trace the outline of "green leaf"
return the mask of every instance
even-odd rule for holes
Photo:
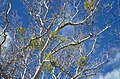
[[[36,48],[39,44],[39,40],[37,38],[36,40],[32,40],[30,43],[30,45],[32,48]]]
[[[58,32],[57,30],[54,31],[50,33],[50,38],[54,39],[56,36]]]
[[[42,41],[39,42],[39,49],[42,49],[44,46],[47,40],[48,39],[44,38],[40,40]]]
[[[45,63],[46,71],[52,73],[52,70],[55,68],[50,64],[52,63],[46,63],[46,65]]]
[[[87,10],[92,10],[90,11],[94,10],[94,6],[95,2],[92,0],[87,0],[89,1],[85,1],[84,4],[84,8]]]
[[[18,33],[21,34],[23,34],[25,31],[25,29],[21,27],[18,28]]]
[[[81,56],[79,57],[78,58],[77,65],[80,69],[87,65],[87,61],[88,57],[86,56],[87,57]]]
[[[84,8],[87,10],[89,6],[88,2],[84,2]]]
[[[50,62],[53,67],[57,67],[58,66],[58,62],[54,59],[50,60]]]
[[[51,53],[47,53],[49,54],[45,54],[45,58],[47,58],[49,60],[53,59],[53,54]]]
[[[54,68],[55,67],[59,66],[58,65],[57,61],[55,59],[52,54],[53,53],[47,53],[49,54],[45,54],[45,58],[50,61],[48,62],[46,62],[45,65],[47,72],[53,73],[52,72],[52,71]]]
[[[38,39],[33,39],[37,37],[33,35],[33,36],[30,38],[35,40],[30,41],[30,47],[36,49],[37,47],[40,51],[44,46],[45,44],[47,39],[45,38],[40,39],[42,40]]]
[[[79,50],[80,44],[76,44],[78,45],[74,46],[74,50]]]
[[[57,34],[56,37],[58,39],[61,41],[65,40],[64,39],[60,34]]]

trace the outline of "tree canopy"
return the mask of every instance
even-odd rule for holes
[[[119,18],[120,14],[118,12],[119,1],[112,1],[108,0],[104,1],[100,0],[17,0],[19,1],[11,0],[0,0],[0,78],[7,79],[88,79],[90,78],[94,79],[96,75],[105,71],[105,68],[108,63],[114,61],[110,58],[114,58],[118,54],[111,49],[114,47],[119,47],[119,44],[118,44],[120,36],[119,23]],[[117,69],[120,63],[115,65]]]

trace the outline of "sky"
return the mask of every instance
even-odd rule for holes
[[[106,67],[104,72],[106,73],[101,73],[98,78],[99,79],[119,79],[120,77],[120,61],[119,63],[120,59],[120,51],[119,47],[118,47],[111,49],[115,52],[117,52],[117,54],[115,55],[116,56],[111,58],[112,61],[108,62],[110,63],[107,63],[105,67]],[[119,65],[117,67],[114,65]]]
[[[105,42],[104,43],[104,44],[108,44],[106,43],[111,42],[112,45],[114,40],[115,47],[114,45],[111,49],[111,50],[117,53],[114,57],[110,58],[113,60],[105,65],[105,70],[103,72],[105,73],[101,73],[94,78],[94,79],[98,78],[96,79],[120,79],[120,61],[119,63],[120,59],[120,37],[119,39],[118,37],[113,35],[109,35],[108,32],[110,32],[110,30],[114,30],[112,31],[115,32],[117,31],[118,33],[119,38],[120,36],[120,19],[119,21],[120,15],[120,1],[118,0],[110,0],[111,2],[112,3],[113,3],[112,9],[110,9],[111,11],[106,14],[108,15],[113,14],[115,15],[110,15],[114,18],[109,21],[114,23],[112,25],[112,26],[109,30],[109,31],[106,32],[102,35],[104,36],[104,40],[101,40]],[[27,27],[27,26],[29,23],[29,16],[30,16],[27,12],[27,11],[24,5],[18,0],[11,0],[12,7],[12,11],[13,10],[17,11],[18,15],[22,18],[23,23],[23,27]],[[100,16],[102,17],[99,17],[100,22],[98,24],[99,26],[105,26],[101,24],[103,23],[101,22],[105,22],[101,19],[104,19],[104,16]],[[69,28],[67,26],[64,30],[70,31],[72,28],[73,27]],[[8,42],[3,46],[7,46],[9,45],[6,45],[10,43]],[[102,0],[103,3],[106,3],[104,2],[109,0]],[[8,39],[12,39],[11,38],[8,33],[9,38],[8,36]],[[107,45],[100,44],[104,47]],[[114,67],[115,64],[119,65],[116,67]],[[62,34],[64,35],[65,33],[63,30]],[[2,30],[1,26],[0,28],[0,32]],[[116,42],[116,40],[119,40],[119,41]],[[105,39],[107,41],[104,41]],[[116,29],[114,28],[117,28],[117,30]],[[115,19],[115,23],[114,21]],[[104,27],[100,27],[102,28]],[[1,41],[1,37],[0,39]],[[107,5],[106,6],[107,8]]]

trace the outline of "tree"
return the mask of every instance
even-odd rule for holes
[[[95,75],[100,72],[101,68],[108,62],[109,62],[110,52],[110,47],[106,48],[109,49],[104,53],[102,53],[102,49],[105,49],[98,43],[104,43],[105,39],[101,39],[104,34],[104,32],[108,30],[112,25],[116,23],[116,21],[112,22],[110,21],[114,18],[110,16],[114,14],[111,13],[107,13],[113,8],[113,3],[109,3],[109,5],[103,4],[105,3],[100,0],[45,0],[31,0],[29,1],[25,0],[21,0],[21,4],[25,5],[25,9],[28,15],[29,24],[25,27],[23,27],[22,20],[21,18],[16,11],[12,10],[12,0],[2,0],[4,1],[0,1],[1,12],[0,13],[0,24],[1,28],[0,33],[0,73],[2,78],[7,79],[54,79],[67,78],[69,79],[88,78]],[[108,16],[107,18],[105,15],[106,13]],[[101,20],[102,18],[104,21],[103,23]]]

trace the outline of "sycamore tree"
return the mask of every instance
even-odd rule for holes
[[[22,21],[22,17],[18,14],[18,12],[12,9],[12,5],[16,4],[12,4],[12,0],[0,0],[0,77],[4,79],[79,79],[88,78],[97,74],[103,69],[104,65],[105,64],[110,61],[109,58],[111,56],[110,52],[110,48],[109,46],[104,48],[101,44],[102,42],[104,45],[105,38],[102,37],[106,34],[106,31],[113,27],[111,26],[114,24],[119,21],[113,21],[113,17],[111,11],[112,7],[115,2],[102,2],[102,0],[22,0],[20,1],[24,6],[25,11],[26,9],[26,13],[29,17],[28,18],[29,22],[27,26],[23,27],[25,22]],[[107,50],[103,54],[102,49],[106,49]]]

